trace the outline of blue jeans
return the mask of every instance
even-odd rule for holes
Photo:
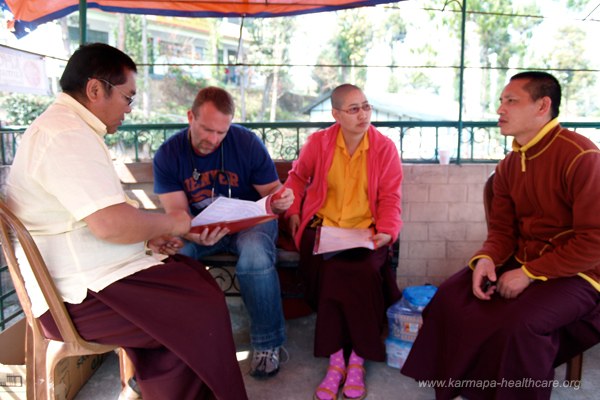
[[[198,259],[217,253],[227,252],[237,255],[236,273],[240,287],[241,295],[250,317],[251,330],[250,335],[253,348],[257,350],[265,350],[282,345],[285,340],[285,328],[278,275],[275,267],[276,255],[275,243],[277,239],[278,231],[277,221],[270,221],[231,235],[227,235],[213,246],[203,246],[188,241],[179,253]]]

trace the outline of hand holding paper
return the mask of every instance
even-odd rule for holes
[[[215,244],[225,236],[230,233],[229,229],[224,226],[220,226],[207,225],[194,228],[185,236],[186,239],[200,245],[205,246],[212,246]]]

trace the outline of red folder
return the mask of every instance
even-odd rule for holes
[[[210,231],[218,227],[227,227],[229,230],[229,234],[236,233],[240,231],[265,222],[278,218],[278,215],[274,214],[269,214],[248,218],[235,220],[223,221],[202,225],[192,227],[190,230],[191,233],[202,233],[207,227]]]

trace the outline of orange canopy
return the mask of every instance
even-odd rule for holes
[[[366,6],[372,6],[378,4],[396,2],[387,0],[362,1],[342,0],[312,0],[306,1],[284,0],[216,0],[208,1],[182,0],[176,1],[166,0],[143,1],[139,0],[87,0],[87,8],[95,8],[108,12],[189,17],[233,17],[237,16],[256,17],[266,17],[287,16]],[[64,16],[79,10],[80,4],[79,0],[0,0],[0,8],[8,9],[13,15],[15,19],[15,29],[32,30],[38,25]]]

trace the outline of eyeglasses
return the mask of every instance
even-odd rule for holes
[[[116,90],[126,99],[128,106],[129,106],[133,103],[135,99],[134,96],[129,96],[127,95],[121,90],[112,83],[104,79],[100,78],[88,78],[91,79],[96,79],[105,83]]]
[[[337,109],[336,107],[337,110],[342,111],[350,115],[357,114],[361,109],[366,112],[371,111],[374,107],[370,104],[366,103],[360,106],[353,106],[347,109]]]

